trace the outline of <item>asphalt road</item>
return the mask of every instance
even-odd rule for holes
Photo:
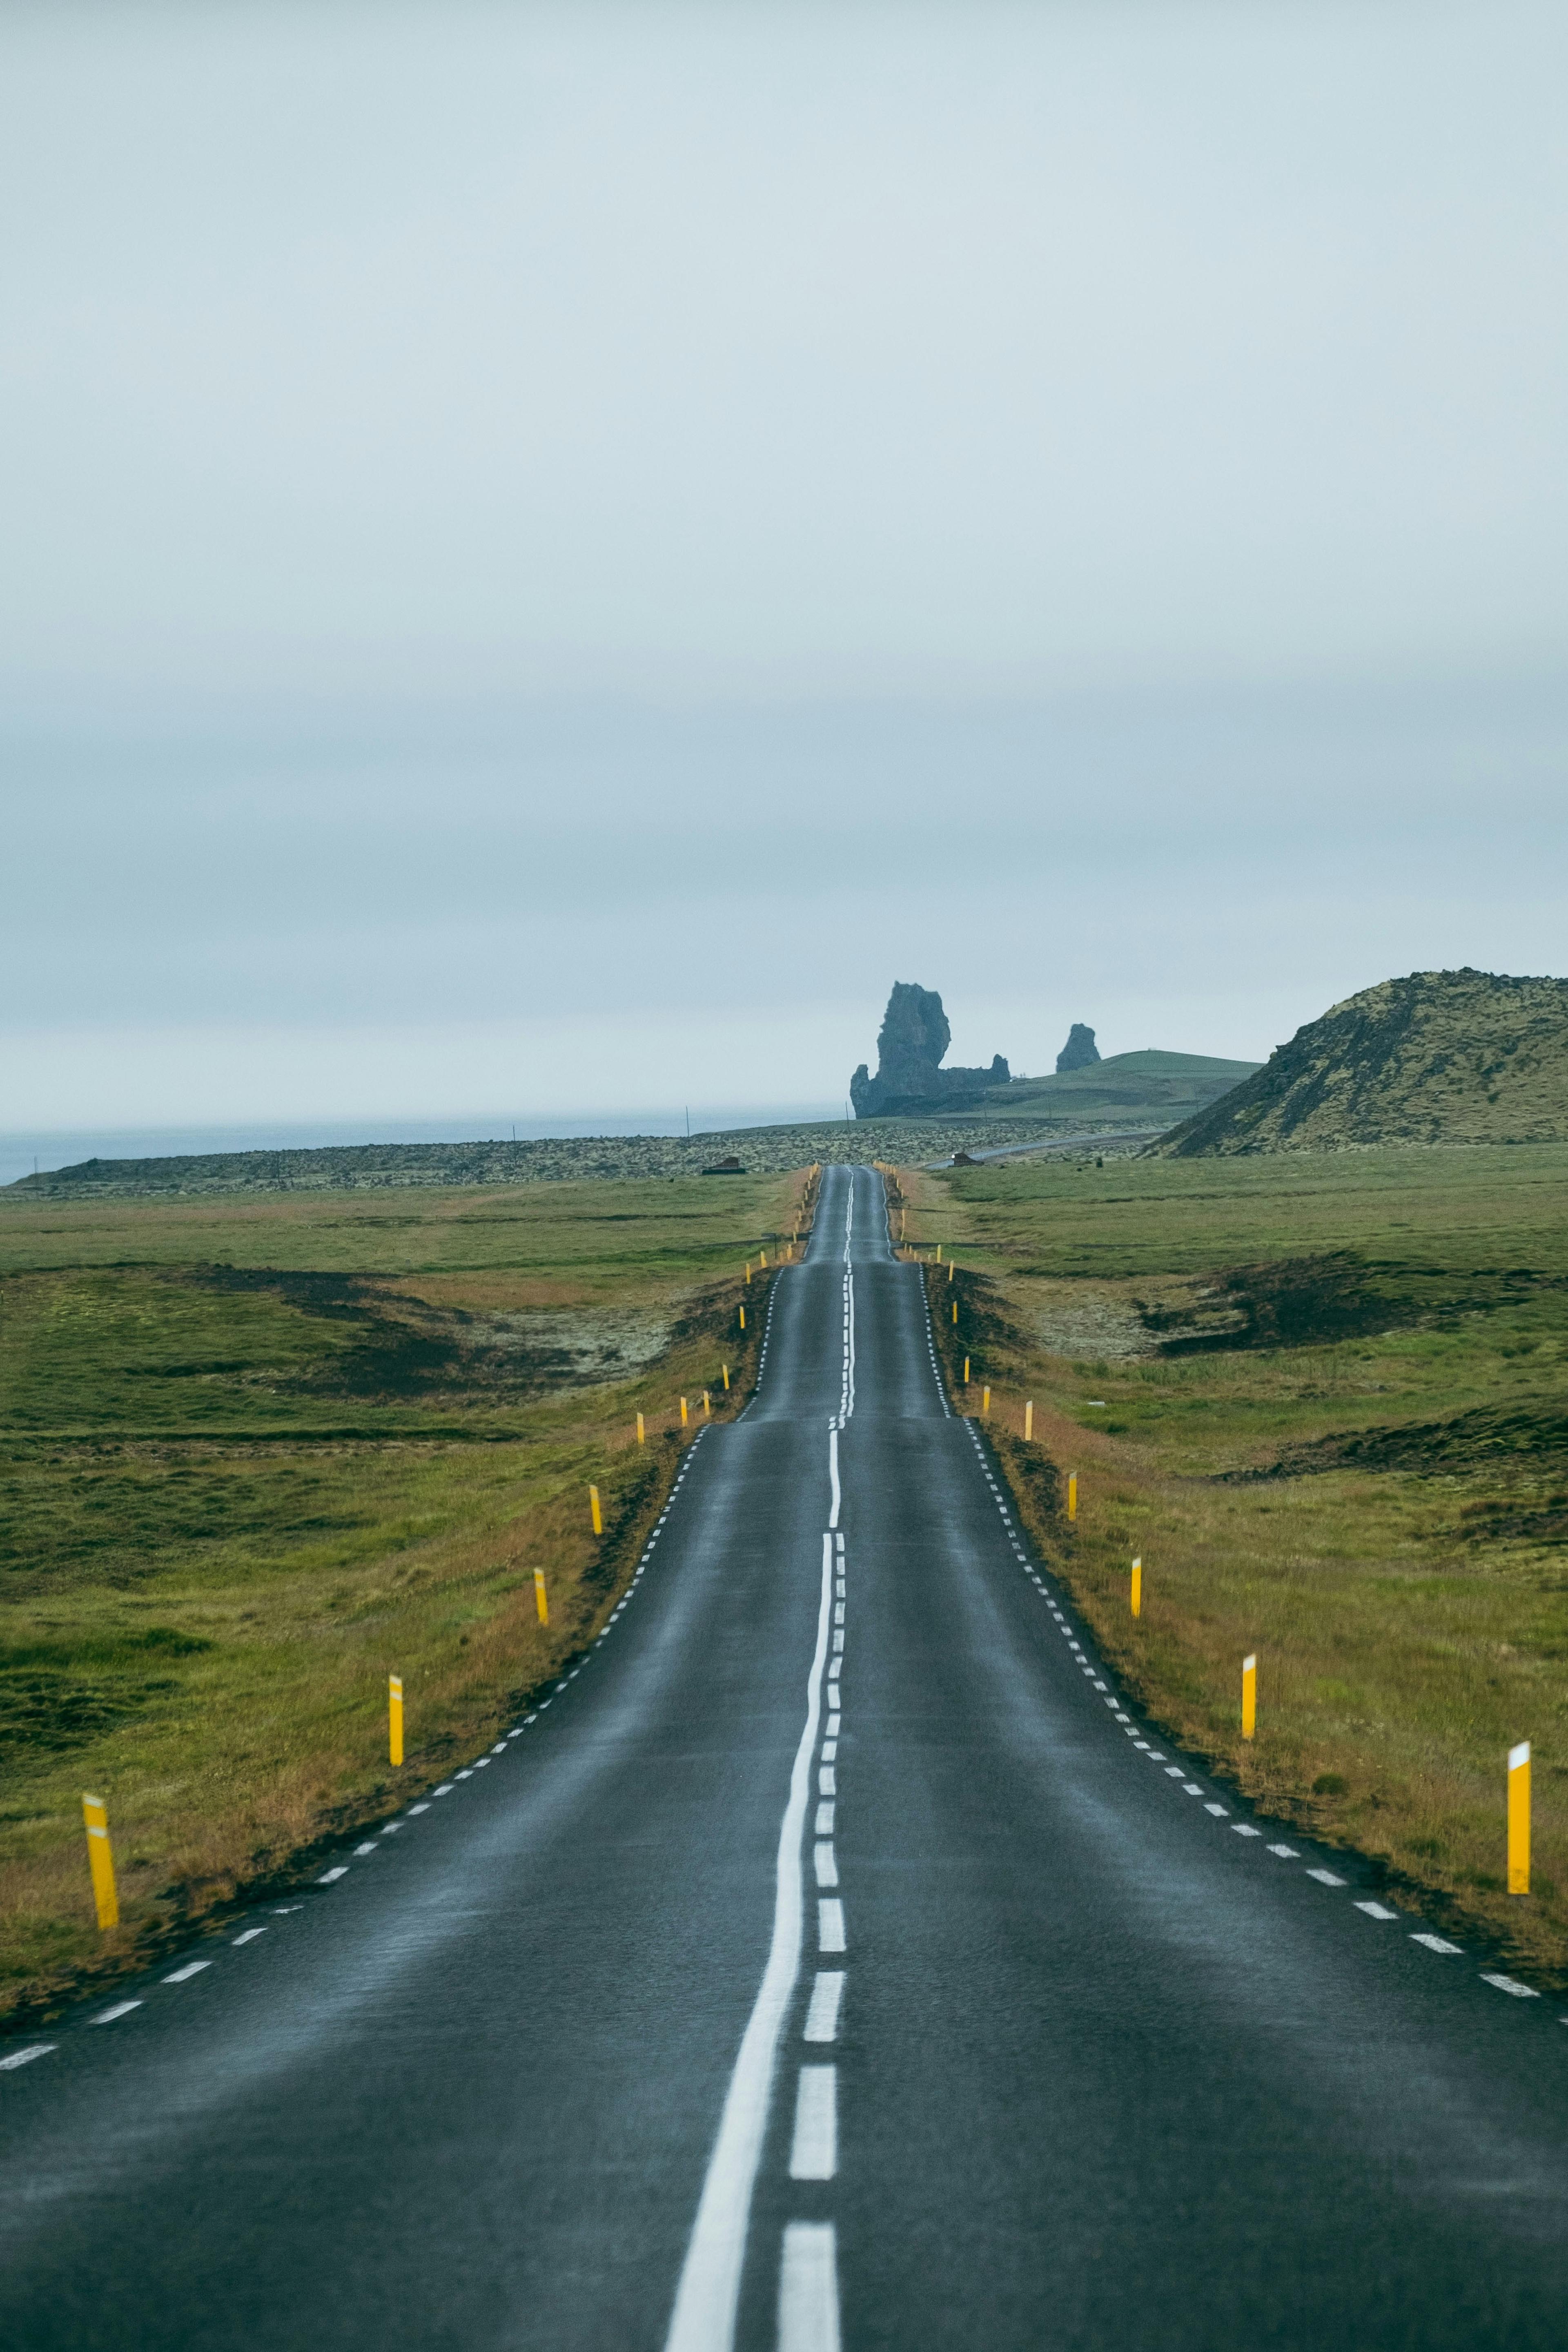
[[[1556,2347],[1568,2334],[1568,2033],[1556,2012],[1374,1895],[1349,1866],[1255,1822],[1139,1724],[1012,1528],[973,1428],[945,1408],[916,1272],[892,1261],[877,1179],[830,1170],[809,1258],[775,1285],[760,1389],[739,1423],[702,1433],[627,1604],[581,1669],[513,1735],[289,1906],[270,1906],[106,2003],[66,2021],[30,2061],[0,2050],[0,2342],[45,2347],[615,2347],[615,2352],[955,2347],[1168,2352],[1228,2347]]]

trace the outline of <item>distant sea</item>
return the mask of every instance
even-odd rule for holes
[[[34,1172],[57,1170],[93,1159],[145,1159],[182,1155],[391,1143],[459,1142],[605,1135],[685,1135],[688,1111],[684,1107],[518,1118],[486,1114],[434,1120],[415,1118],[323,1124],[282,1120],[260,1126],[81,1129],[70,1131],[16,1131],[0,1134],[0,1186]],[[845,1117],[842,1100],[772,1106],[692,1106],[688,1112],[692,1135],[755,1127],[804,1123]]]

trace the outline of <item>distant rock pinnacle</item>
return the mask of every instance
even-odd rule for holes
[[[1102,1059],[1095,1043],[1095,1033],[1092,1028],[1080,1023],[1071,1025],[1067,1042],[1056,1058],[1055,1069],[1058,1075],[1093,1066]]]
[[[938,993],[912,983],[896,982],[893,987],[878,1039],[878,1070],[873,1079],[861,1064],[851,1079],[851,1095],[856,1116],[864,1118],[960,1110],[975,1107],[987,1090],[1010,1082],[1006,1058],[997,1055],[989,1068],[939,1068],[952,1034]]]

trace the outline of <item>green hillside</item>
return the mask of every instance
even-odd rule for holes
[[[1159,1147],[1176,1157],[1364,1147],[1385,1143],[1519,1143],[1568,1140],[1568,980],[1481,973],[1469,970],[1416,973],[1362,991],[1302,1028],[1230,1097],[1191,1118]]]
[[[1260,1069],[1258,1063],[1146,1049],[1110,1057],[1076,1071],[1038,1078],[1022,1078],[987,1093],[977,1115],[986,1119],[1039,1118],[1071,1129],[1164,1130],[1207,1108]]]

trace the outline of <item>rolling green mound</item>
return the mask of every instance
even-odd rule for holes
[[[1261,1067],[1257,1063],[1148,1049],[1111,1056],[1079,1069],[1040,1078],[1021,1079],[987,1092],[979,1114],[987,1119],[1030,1118],[1077,1128],[1162,1129],[1189,1118],[1228,1093]]]
[[[1395,1143],[1519,1143],[1568,1140],[1568,980],[1489,974],[1469,970],[1416,973],[1363,991],[1302,1028],[1231,1095],[1191,1117],[1155,1149],[1171,1156],[1228,1155],[1303,1150],[1328,1150]]]

